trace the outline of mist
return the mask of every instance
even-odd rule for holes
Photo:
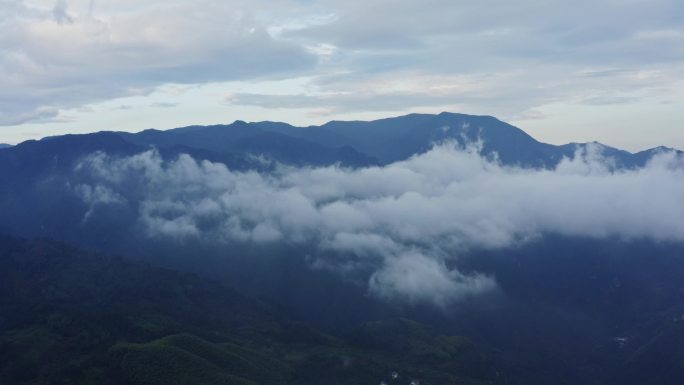
[[[510,248],[527,243],[548,234],[599,238],[616,237],[623,240],[684,241],[684,204],[684,159],[673,152],[660,152],[643,169],[617,170],[611,159],[603,156],[598,146],[581,150],[551,170],[504,166],[493,157],[483,157],[477,144],[462,148],[453,143],[444,143],[421,155],[385,166],[354,169],[338,167],[299,167],[281,166],[269,173],[232,171],[223,164],[196,160],[187,155],[166,161],[155,150],[128,157],[115,157],[101,153],[92,154],[80,162],[75,171],[86,182],[73,186],[74,193],[89,207],[83,218],[84,223],[94,219],[102,208],[123,207],[137,211],[137,222],[147,237],[181,243],[189,241],[220,245],[307,245],[310,268],[330,270],[349,277],[363,276],[369,293],[384,300],[445,305],[496,289],[496,277],[459,271],[454,262],[470,250]]]

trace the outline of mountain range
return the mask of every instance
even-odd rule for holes
[[[136,134],[121,134],[123,138],[135,144],[162,147],[181,145],[213,151],[219,153],[248,153],[262,155],[281,162],[322,165],[337,162],[344,166],[366,166],[375,163],[386,164],[406,159],[411,156],[425,152],[437,143],[451,140],[461,144],[483,142],[483,154],[496,153],[503,164],[531,167],[553,167],[564,157],[573,157],[576,150],[586,147],[587,143],[573,143],[557,146],[539,142],[522,130],[490,116],[477,116],[443,112],[437,115],[427,114],[415,114],[372,121],[332,121],[321,126],[295,127],[285,123],[273,122],[262,122],[248,123],[237,121],[229,125],[185,127],[166,131],[147,130]],[[605,156],[614,158],[619,167],[642,167],[653,154],[667,149],[663,147],[632,153],[596,143],[592,143],[600,147]]]
[[[539,142],[520,129],[492,117],[445,113],[417,114],[368,122],[331,122],[317,127],[295,127],[285,123],[237,121],[226,125],[184,127],[165,131],[115,132],[55,136],[0,148],[0,384],[367,384],[409,385],[414,378],[423,384],[522,385],[679,385],[684,372],[684,247],[673,226],[658,228],[665,236],[653,238],[638,232],[653,224],[642,219],[660,200],[670,205],[669,183],[663,195],[642,193],[639,183],[657,184],[679,174],[658,170],[652,179],[634,179],[651,158],[662,153],[684,153],[663,147],[632,153],[597,143],[574,143],[558,146]],[[394,274],[433,273],[441,268],[464,274],[448,276],[460,284],[472,277],[492,277],[496,288],[450,303],[400,302],[369,293],[369,286]],[[382,195],[388,185],[421,168],[392,168],[419,158],[440,142],[475,151],[495,169],[493,176],[458,172],[472,164],[442,163],[443,159],[465,161],[463,157],[438,158],[436,177],[402,185],[398,193]],[[379,243],[391,251],[399,246],[379,236],[398,233],[411,239],[408,256],[422,260],[416,249],[436,253],[438,265],[409,264],[380,276],[366,273],[373,263],[366,250]],[[581,231],[586,222],[575,222],[574,192],[596,185],[612,194],[596,195],[614,201],[616,191],[635,190],[640,207],[627,200],[600,212],[589,212],[589,226],[608,216],[608,225],[590,236]],[[581,174],[565,179],[548,179],[561,162],[583,153],[599,153],[610,171],[590,177],[590,183],[574,187]],[[315,185],[308,193],[322,197],[310,205],[319,212],[331,210],[340,236],[319,244],[308,233],[318,234],[327,222],[318,220],[311,229],[302,225],[312,209],[289,194]],[[525,178],[535,170],[546,185],[563,181],[559,189],[539,191],[530,205],[514,204],[512,216],[467,217],[481,203],[501,212],[515,192],[526,197],[535,192]],[[358,201],[367,184],[370,198],[358,205],[366,211],[377,201],[392,221],[381,223],[378,233],[362,232],[370,225],[339,208]],[[224,233],[235,230],[216,213],[216,201],[229,208],[262,231],[224,239],[209,230],[218,227]],[[569,231],[547,231],[545,226],[518,237],[486,230],[530,226],[537,221]],[[401,197],[432,211],[433,221],[402,215]],[[611,231],[621,223],[613,207],[634,213],[634,236]],[[459,215],[471,220],[474,230],[455,227],[457,234],[431,236],[432,228],[460,222]],[[390,282],[390,288],[441,290],[441,286],[410,279]],[[560,204],[548,204],[543,197],[570,189]],[[302,227],[306,231],[274,234],[273,223],[280,221],[284,229]],[[144,221],[150,219],[170,237],[151,234]],[[466,239],[493,237],[476,248],[456,241]],[[616,190],[600,183],[613,174],[618,175]],[[187,212],[198,213],[197,229],[188,224]],[[249,217],[273,209],[279,217]],[[346,241],[344,252],[331,248],[332,243]],[[331,175],[342,180],[339,184],[323,184]],[[496,184],[510,174],[513,184]],[[435,186],[443,187],[447,194],[435,194]],[[477,200],[492,191],[495,199]],[[461,211],[447,211],[462,201]],[[344,275],[357,267],[362,273]],[[331,201],[344,188],[341,200]],[[470,183],[469,175],[485,187]],[[342,267],[333,272],[326,263]],[[466,190],[453,189],[463,181]],[[429,184],[420,197],[421,183]]]
[[[477,116],[444,112],[439,114],[415,114],[372,121],[332,121],[321,126],[297,127],[284,123],[267,121],[248,123],[240,121],[225,125],[191,126],[162,131],[150,129],[136,133],[116,132],[103,132],[79,135],[67,135],[23,142],[0,153],[0,175],[20,174],[26,175],[25,171],[32,168],[35,172],[42,167],[60,167],[89,152],[102,151],[121,155],[135,153],[153,147],[171,157],[184,152],[196,158],[222,162],[235,169],[264,167],[264,163],[255,159],[260,157],[269,161],[298,166],[323,166],[337,164],[346,167],[362,167],[387,164],[405,159],[428,150],[436,143],[451,141],[462,145],[482,143],[481,153],[485,155],[496,155],[503,165],[552,168],[564,158],[572,158],[578,150],[584,150],[590,145],[601,150],[603,156],[613,159],[617,168],[642,167],[655,154],[670,149],[659,147],[633,153],[598,143],[572,143],[558,146],[540,142],[518,128],[490,116]]]

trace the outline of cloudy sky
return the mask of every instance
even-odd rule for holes
[[[48,135],[103,130],[137,130],[248,120],[280,120],[299,125],[318,124],[334,119],[369,119],[418,112],[446,111],[493,115],[517,125],[541,140],[553,143],[596,140],[635,151],[662,144],[684,149],[684,2],[677,0],[523,0],[519,1],[389,0],[344,1],[338,0],[0,0],[0,142],[15,143]]]

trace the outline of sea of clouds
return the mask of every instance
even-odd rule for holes
[[[128,157],[114,157],[101,153],[92,154],[80,163],[75,172],[89,176],[89,182],[75,186],[74,191],[90,207],[83,220],[88,221],[101,205],[132,205],[138,212],[137,222],[145,229],[147,236],[183,242],[190,239],[221,244],[278,244],[311,245],[311,267],[335,270],[344,275],[366,270],[368,291],[379,298],[412,302],[431,302],[441,306],[496,288],[495,277],[464,273],[453,267],[460,255],[471,249],[500,249],[532,241],[548,233],[599,238],[638,239],[646,238],[657,241],[684,241],[684,158],[674,153],[664,152],[654,157],[643,169],[617,171],[609,158],[603,157],[598,146],[579,150],[573,159],[565,159],[554,169],[534,169],[503,166],[494,159],[482,157],[476,144],[465,149],[448,142],[407,160],[383,166],[355,169],[336,167],[278,167],[273,173],[234,171],[222,164],[196,160],[186,155],[166,161],[155,150]]]

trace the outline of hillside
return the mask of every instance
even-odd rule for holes
[[[52,241],[27,241],[2,236],[0,245],[0,383],[7,384],[245,384],[356,384],[379,382],[394,370],[428,384],[450,383],[475,384],[495,384],[496,371],[487,357],[465,338],[438,336],[419,324],[390,320],[390,328],[375,323],[374,328],[384,329],[382,344],[374,342],[380,334],[365,331],[349,335],[332,336],[284,319],[259,302],[244,297],[222,285],[187,274],[130,262],[124,259],[86,252]],[[409,328],[415,335],[405,333]]]
[[[541,143],[517,128],[491,117],[444,113],[437,115],[417,114],[368,122],[331,122],[319,127],[295,127],[284,123],[263,122],[144,131],[138,134],[109,132],[51,137],[0,149],[0,233],[10,235],[0,240],[0,383],[174,383],[240,383],[335,384],[378,383],[396,368],[429,384],[458,383],[524,385],[678,385],[682,376],[684,294],[683,153],[660,147],[634,154],[596,143],[557,146]]]

